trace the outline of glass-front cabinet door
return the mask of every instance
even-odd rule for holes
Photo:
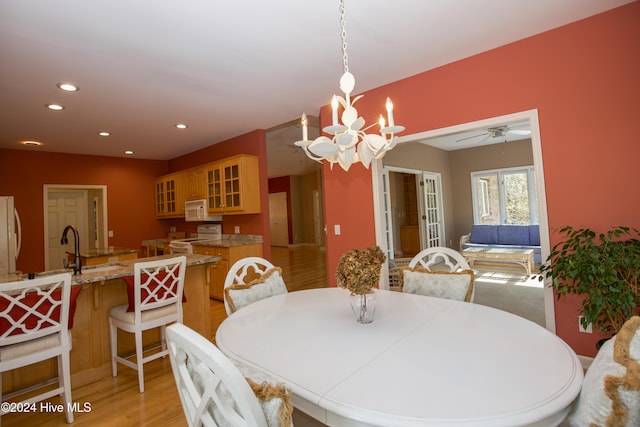
[[[240,175],[239,171],[240,167],[239,163],[234,162],[223,166],[223,174],[225,193],[225,208],[228,210],[242,209],[240,186]]]
[[[184,175],[179,173],[161,177],[156,180],[155,187],[155,212],[157,217],[169,218],[170,217],[182,217],[184,214]]]
[[[156,201],[155,206],[155,210],[156,216],[163,216],[166,214],[165,193],[164,187],[165,183],[163,180],[158,180],[155,185],[155,197]]]
[[[208,209],[210,214],[237,214],[260,213],[260,192],[258,168],[258,157],[250,155],[237,155],[211,164],[206,168]]]
[[[219,167],[211,165],[206,171],[208,202],[208,208],[209,212],[218,212],[222,210],[224,206],[223,202],[222,185],[221,172]]]

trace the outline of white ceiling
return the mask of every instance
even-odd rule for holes
[[[337,90],[338,80],[343,71],[337,0],[238,0],[234,1],[196,0],[120,0],[98,1],[76,0],[4,0],[0,1],[0,148],[27,149],[18,142],[33,138],[43,143],[39,150],[46,151],[124,157],[124,149],[134,150],[133,158],[170,159],[256,129],[270,129],[299,117],[302,112],[315,115]],[[626,4],[633,0],[345,0],[349,67],[356,78],[356,92],[361,92]],[[68,81],[80,86],[78,93],[63,93],[55,84]],[[47,103],[61,103],[66,109],[57,113],[44,108]],[[269,145],[278,143],[277,133],[291,137],[279,128],[270,136]],[[297,136],[276,151],[291,150]],[[173,126],[180,121],[188,124],[188,130],[178,130]],[[96,135],[104,129],[113,134],[107,138]],[[289,170],[298,162],[287,161]]]

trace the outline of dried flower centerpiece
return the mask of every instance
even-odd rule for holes
[[[351,292],[351,304],[358,323],[369,323],[373,321],[373,315],[375,311],[375,294],[373,289],[380,279],[380,273],[382,265],[387,258],[378,246],[373,245],[366,249],[353,249],[344,253],[340,259],[337,267],[336,276],[338,286],[347,289]]]

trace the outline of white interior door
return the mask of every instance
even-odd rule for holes
[[[388,259],[391,260],[395,258],[393,224],[394,226],[393,215],[391,207],[390,176],[389,177],[390,170],[386,167],[382,169],[381,179],[382,189],[382,195],[381,199],[383,206],[382,213],[384,217],[384,235],[386,244],[385,251]]]
[[[60,192],[50,192],[47,200],[48,234],[47,238],[48,246],[48,256],[46,270],[54,270],[63,268],[63,259],[67,258],[66,251],[73,253],[74,249],[74,244],[73,235],[69,233],[67,245],[61,245],[60,241],[62,236],[62,232],[67,225],[72,225],[77,229],[80,239],[80,248],[87,249],[89,240],[87,204],[87,195],[86,191],[62,191]]]
[[[446,246],[446,240],[444,234],[444,215],[442,209],[442,200],[441,179],[439,173],[423,172],[421,185],[422,189],[423,207],[421,226],[421,249],[440,246]]]
[[[285,191],[278,193],[269,193],[269,212],[270,224],[271,246],[288,246],[289,242],[288,226],[287,200]]]

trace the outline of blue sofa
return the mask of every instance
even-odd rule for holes
[[[542,262],[540,241],[539,224],[529,225],[483,225],[477,224],[472,226],[471,233],[461,236],[460,243],[461,250],[474,247],[510,248],[523,249],[533,249],[535,265],[541,265]]]

